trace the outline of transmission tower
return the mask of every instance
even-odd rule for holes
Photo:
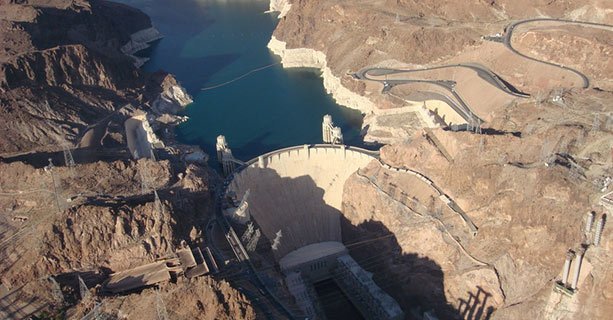
[[[73,178],[75,175],[74,167],[76,165],[72,154],[70,145],[66,144],[61,145],[63,146],[64,165],[70,169],[70,173]]]
[[[168,320],[168,316],[165,304],[160,294],[160,290],[156,290],[156,306],[157,316],[158,320]]]
[[[82,301],[88,299],[90,295],[89,289],[83,280],[80,276],[77,276],[78,279],[80,296]]]
[[[282,230],[279,230],[276,234],[274,241],[273,239],[273,244],[271,246],[273,250],[277,251],[280,244],[280,241],[282,237]]]
[[[75,162],[72,154],[71,149],[68,144],[64,144],[63,146],[63,150],[64,160],[65,166],[69,167],[73,167],[75,166]]]
[[[58,213],[61,213],[62,209],[61,207],[58,189],[58,187],[56,183],[55,177],[53,169],[55,168],[53,162],[51,158],[48,159],[49,163],[48,166],[45,167],[44,170],[50,172],[52,179],[53,189],[55,197]]]

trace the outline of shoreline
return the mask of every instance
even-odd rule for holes
[[[267,46],[273,53],[281,58],[281,63],[284,68],[297,68],[301,67],[318,69],[322,72],[323,83],[327,93],[332,95],[333,99],[339,104],[359,111],[363,114],[368,114],[373,113],[376,108],[373,102],[366,98],[351,91],[342,85],[341,79],[335,76],[327,65],[326,57],[324,53],[313,49],[305,48],[288,49],[286,42],[279,40],[273,35]]]

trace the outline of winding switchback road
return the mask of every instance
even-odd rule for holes
[[[476,72],[478,76],[490,84],[510,95],[526,98],[530,95],[519,91],[510,84],[502,79],[496,74],[489,69],[481,65],[474,63],[462,63],[460,64],[446,65],[420,69],[406,70],[401,69],[379,68],[375,67],[362,69],[355,73],[354,77],[361,80],[377,81],[383,84],[383,92],[387,92],[393,87],[397,85],[412,83],[426,83],[441,87],[449,91],[456,101],[448,99],[449,106],[455,111],[471,125],[478,125],[483,122],[471,109],[468,105],[455,90],[456,82],[452,80],[399,79],[392,80],[376,78],[394,74],[420,72],[448,68],[467,68]],[[536,18],[513,22],[505,28],[505,33],[502,39],[503,44],[513,53],[530,60],[560,68],[577,74],[583,80],[583,88],[588,88],[590,84],[588,77],[579,71],[569,67],[551,62],[537,59],[526,55],[515,49],[512,45],[512,40],[513,32],[519,25],[542,21],[550,21],[563,23],[583,25],[595,27],[613,28],[612,25],[598,23],[546,18]]]
[[[479,76],[489,83],[506,92],[517,96],[526,97],[527,95],[512,90],[510,85],[508,85],[492,72],[479,65],[473,64],[459,64],[453,65],[439,66],[430,68],[410,70],[379,68],[366,68],[359,71],[354,75],[357,79],[381,82],[384,86],[383,92],[389,91],[393,86],[412,83],[426,83],[441,87],[447,90],[455,99],[457,103],[451,99],[444,102],[451,102],[450,105],[462,118],[470,124],[476,126],[484,121],[474,113],[468,105],[462,98],[455,89],[456,82],[452,80],[435,80],[413,79],[400,79],[390,80],[373,78],[392,74],[407,73],[425,71],[455,67],[462,67],[469,68],[477,72]]]
[[[514,53],[524,58],[534,61],[557,67],[574,73],[581,77],[583,82],[583,88],[588,88],[590,84],[589,78],[578,70],[559,64],[534,58],[520,52],[512,46],[512,38],[514,30],[520,25],[536,22],[547,21],[590,26],[597,27],[613,28],[613,25],[610,25],[598,23],[577,21],[560,19],[546,18],[536,18],[534,19],[520,20],[512,23],[505,28],[505,33],[503,39],[503,44]]]

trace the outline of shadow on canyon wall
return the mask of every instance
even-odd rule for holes
[[[373,273],[373,278],[378,285],[398,302],[405,313],[407,319],[422,319],[424,312],[432,311],[440,319],[488,320],[495,309],[487,303],[491,294],[477,286],[473,292],[467,292],[467,298],[459,300],[456,306],[446,299],[445,275],[439,264],[425,256],[421,256],[414,253],[403,253],[395,235],[381,222],[371,220],[355,225],[342,216],[341,221],[343,241],[353,257],[364,268]]]
[[[353,258],[366,270],[373,273],[373,279],[379,287],[395,299],[403,310],[407,319],[422,319],[425,312],[431,311],[440,319],[459,319],[482,320],[489,319],[494,310],[488,303],[489,293],[480,288],[475,288],[474,292],[467,293],[467,298],[455,303],[446,299],[445,275],[440,265],[430,258],[413,253],[403,253],[395,235],[380,221],[368,221],[355,225],[346,218],[336,209],[326,204],[324,200],[324,190],[308,175],[291,178],[280,177],[276,171],[269,169],[262,169],[262,175],[249,175],[258,181],[241,181],[242,188],[252,188],[249,205],[258,205],[257,197],[275,197],[303,204],[300,210],[308,211],[315,208],[325,208],[308,214],[301,213],[289,219],[288,215],[293,215],[291,210],[284,208],[278,200],[273,200],[274,205],[270,208],[279,208],[278,212],[268,213],[254,224],[269,230],[262,235],[271,236],[270,224],[275,226],[273,231],[282,230],[284,235],[280,241],[299,241],[295,243],[284,244],[285,250],[306,245],[289,233],[293,230],[306,235],[311,243],[336,239],[322,239],[316,235],[315,227],[326,229],[320,222],[328,222],[334,220],[321,215],[332,215],[340,220],[342,240]],[[270,247],[264,248],[258,246],[257,252],[251,256],[255,259],[270,259],[274,256],[279,257]],[[319,300],[323,308],[336,305],[343,297],[328,296]],[[292,301],[292,296],[287,293],[279,295],[282,300]],[[240,231],[245,227],[236,225]],[[266,243],[271,243],[273,239],[267,239]],[[265,267],[259,271],[265,271]]]

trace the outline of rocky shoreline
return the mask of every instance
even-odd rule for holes
[[[316,68],[321,70],[324,86],[327,92],[341,105],[358,110],[364,114],[372,113],[375,108],[373,103],[367,98],[354,93],[342,85],[341,79],[333,75],[331,70],[327,65],[325,53],[309,48],[304,48],[288,49],[286,43],[277,39],[273,35],[267,46],[272,52],[281,57],[283,67],[288,68],[298,68],[302,67],[309,68]]]
[[[174,76],[165,72],[147,73],[137,68],[147,60],[133,55],[162,37],[143,12],[122,4],[95,0],[50,0],[43,6],[25,4],[0,4],[0,38],[8,46],[0,55],[0,239],[0,318],[17,319],[31,316],[81,318],[91,311],[99,297],[102,282],[110,273],[136,267],[163,257],[172,257],[177,246],[184,240],[191,245],[201,245],[203,222],[215,213],[211,193],[216,176],[206,165],[206,156],[198,147],[180,144],[174,139],[173,128],[185,118],[175,115],[193,101]],[[163,284],[159,291],[169,311],[184,318],[202,317],[201,301],[207,301],[206,315],[216,319],[255,318],[253,310],[245,297],[222,280],[209,278]],[[122,299],[105,299],[100,313],[119,314],[128,319],[155,318],[152,306],[155,290],[146,289],[125,307]],[[152,154],[134,154],[135,134],[155,148]],[[77,275],[83,278],[90,292],[87,298],[79,295]],[[193,290],[190,295],[177,297],[175,291]]]
[[[610,240],[600,248],[590,244],[591,231],[582,231],[586,212],[610,214],[611,208],[603,200],[610,188],[595,190],[593,182],[608,181],[613,174],[610,143],[613,126],[604,124],[602,110],[610,111],[611,91],[607,89],[612,77],[601,74],[610,67],[587,57],[609,52],[611,32],[555,26],[549,30],[541,25],[516,38],[524,53],[544,61],[565,61],[564,65],[588,72],[594,88],[583,89],[574,85],[569,74],[545,64],[533,63],[513,54],[500,42],[487,40],[513,21],[538,17],[579,20],[613,24],[613,15],[605,3],[581,1],[572,4],[502,1],[457,4],[433,0],[422,1],[352,2],[325,0],[320,2],[292,1],[292,7],[283,17],[268,45],[286,68],[303,67],[320,69],[326,90],[339,104],[359,110],[364,114],[364,141],[387,144],[381,150],[381,160],[393,167],[412,169],[434,181],[476,223],[478,234],[466,238],[456,233],[465,227],[456,227],[434,203],[437,199],[424,200],[421,210],[417,199],[423,195],[423,188],[394,173],[361,171],[346,184],[343,199],[343,214],[350,217],[354,226],[374,221],[383,231],[378,236],[391,232],[395,238],[387,244],[377,243],[370,248],[372,252],[389,252],[389,257],[373,270],[375,281],[389,284],[391,294],[404,309],[420,315],[423,310],[434,309],[439,317],[447,319],[479,316],[501,319],[533,318],[606,319],[611,311],[611,297],[607,285],[611,268],[603,266],[613,260]],[[453,128],[437,128],[447,113],[432,113],[442,106],[433,103],[425,110],[430,93],[442,93],[423,84],[400,85],[381,95],[382,84],[371,81],[356,81],[350,74],[366,67],[379,66],[400,69],[417,69],[463,63],[481,64],[522,92],[532,95],[530,99],[497,100],[490,83],[478,84],[483,78],[462,70],[407,75],[422,80],[446,80],[454,83],[453,89],[487,119],[477,134]],[[555,290],[566,251],[587,247],[578,291],[565,295]],[[581,166],[582,177],[576,178],[571,168],[547,161],[559,153],[589,162]],[[432,266],[412,265],[412,255],[431,259]],[[370,262],[370,255],[356,250],[356,256]],[[445,279],[439,284],[431,278],[435,273]],[[363,233],[372,232],[374,228],[364,227]],[[490,105],[478,105],[482,101],[491,101]],[[476,298],[480,305],[469,306]]]
[[[327,93],[340,105],[360,111],[364,117],[362,127],[362,134],[364,143],[381,144],[387,144],[399,141],[409,140],[416,130],[422,127],[437,127],[436,122],[429,111],[420,107],[416,107],[417,103],[409,101],[402,101],[398,107],[403,107],[391,113],[397,114],[403,113],[405,117],[411,118],[408,122],[419,126],[404,126],[390,125],[388,120],[390,112],[381,109],[368,97],[345,86],[342,79],[334,73],[328,64],[326,54],[321,51],[306,47],[296,48],[288,48],[287,43],[273,35],[267,46],[269,50],[280,57],[283,68],[314,68],[319,70]],[[278,11],[282,13],[279,18],[287,16],[292,4],[281,6],[275,1],[271,0],[271,11]]]

